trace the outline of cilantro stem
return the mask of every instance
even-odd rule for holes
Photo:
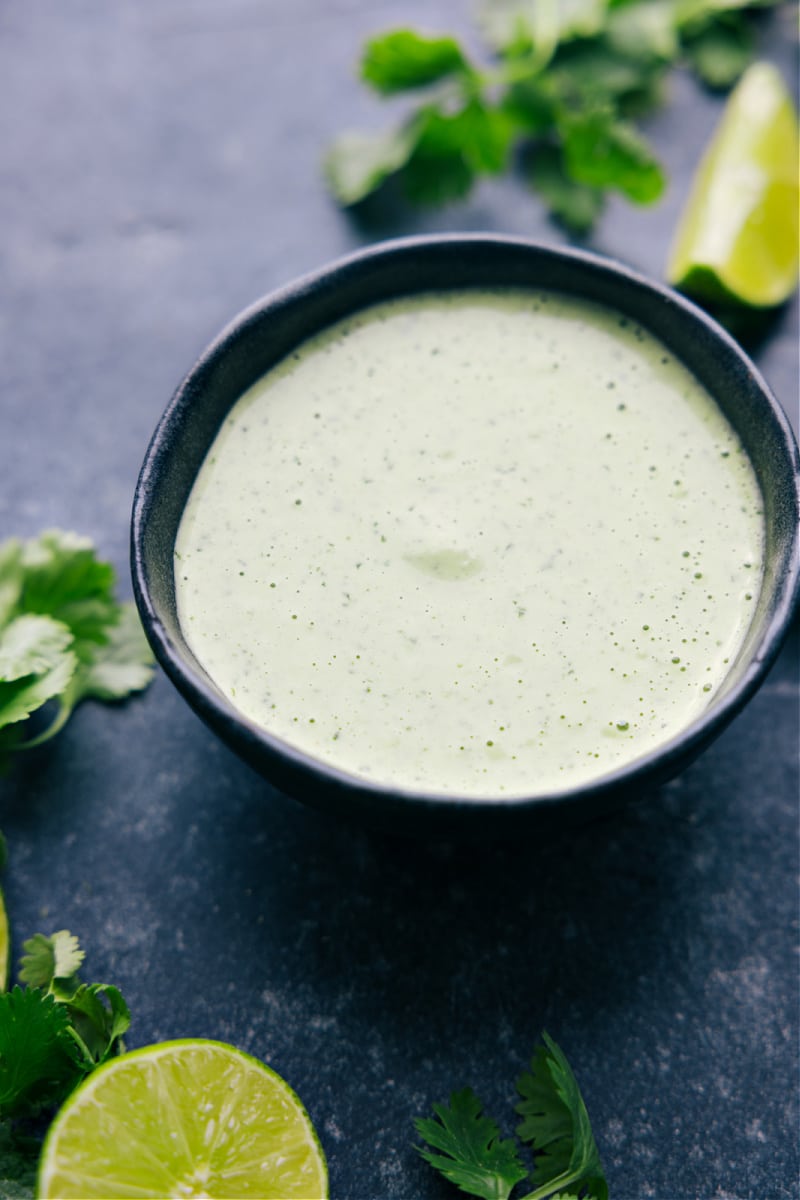
[[[542,73],[552,61],[559,44],[558,0],[535,0],[530,6],[531,11],[532,49],[523,55],[507,59],[498,68],[477,72],[485,86],[507,86],[526,81]]]
[[[553,57],[559,41],[559,0],[536,0],[530,4],[532,25],[534,33],[532,58],[535,65],[533,70],[537,73],[549,64]]]
[[[414,1127],[428,1145],[417,1148],[427,1162],[463,1191],[486,1200],[506,1200],[518,1184],[532,1183],[536,1186],[518,1200],[548,1200],[553,1197],[584,1195],[589,1200],[608,1200],[608,1187],[579,1086],[564,1054],[545,1031],[529,1066],[517,1082],[517,1091],[521,1099],[515,1110],[524,1119],[516,1129],[517,1139],[503,1139],[498,1124],[484,1113],[480,1101],[470,1087],[451,1093],[449,1105],[434,1104],[434,1118],[417,1118]],[[519,1155],[519,1141],[534,1152],[533,1171],[529,1171]]]
[[[483,88],[493,88],[513,86],[515,84],[528,81],[543,72],[552,56],[552,51],[545,58],[533,52],[507,62],[497,67],[475,72],[475,77]]]
[[[56,735],[67,722],[72,712],[72,704],[61,702],[54,718],[44,730],[34,737],[17,744],[16,749],[22,750],[34,748],[46,742]]]
[[[567,1172],[559,1175],[531,1192],[519,1197],[519,1200],[544,1200],[558,1193],[571,1184],[581,1180],[581,1173]]]

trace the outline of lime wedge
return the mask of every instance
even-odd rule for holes
[[[9,964],[9,930],[7,914],[2,890],[0,890],[0,992],[4,992],[8,984]]]
[[[64,1104],[50,1128],[41,1155],[37,1196],[61,1200],[134,1197],[257,1198],[261,1200],[322,1200],[328,1196],[326,1163],[318,1138],[301,1102],[283,1079],[259,1061],[226,1044],[190,1038],[157,1044],[119,1056],[95,1070]]]
[[[779,72],[770,64],[759,62],[747,69],[726,103],[722,119],[700,164],[669,255],[667,270],[668,281],[701,300],[742,303],[755,307],[771,307],[784,301],[794,291],[798,276],[800,190],[798,156],[798,123],[792,100]]]

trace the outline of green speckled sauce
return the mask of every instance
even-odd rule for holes
[[[604,775],[670,739],[707,707],[744,638],[759,590],[763,535],[761,499],[750,463],[727,422],[698,382],[649,334],[615,313],[552,294],[502,290],[435,294],[375,306],[313,338],[245,394],[224,425],[198,477],[176,540],[178,615],[188,643],[223,693],[246,716],[302,750],[354,775],[398,787],[486,798],[552,792]]]

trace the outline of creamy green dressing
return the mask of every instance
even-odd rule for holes
[[[664,743],[704,711],[730,667],[750,623],[760,582],[763,533],[762,504],[753,470],[736,436],[701,384],[656,340],[627,317],[555,294],[502,290],[440,293],[373,306],[312,338],[251,388],[232,409],[199,474],[177,536],[175,575],[180,625],[192,650],[226,698],[249,719],[307,753],[354,775],[396,787],[477,797],[529,795],[567,788],[607,773]]]

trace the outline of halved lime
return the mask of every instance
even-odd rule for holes
[[[64,1104],[50,1128],[41,1155],[37,1195],[43,1199],[158,1197],[255,1198],[259,1200],[324,1200],[328,1195],[326,1162],[317,1135],[299,1099],[284,1080],[258,1060],[226,1044],[197,1038],[160,1043],[119,1056],[95,1070]]]
[[[668,281],[702,300],[725,303],[734,300],[758,308],[780,304],[794,291],[798,277],[800,192],[797,117],[789,93],[776,67],[759,61],[747,69],[726,103],[722,119],[700,164],[669,255],[667,270]]]

